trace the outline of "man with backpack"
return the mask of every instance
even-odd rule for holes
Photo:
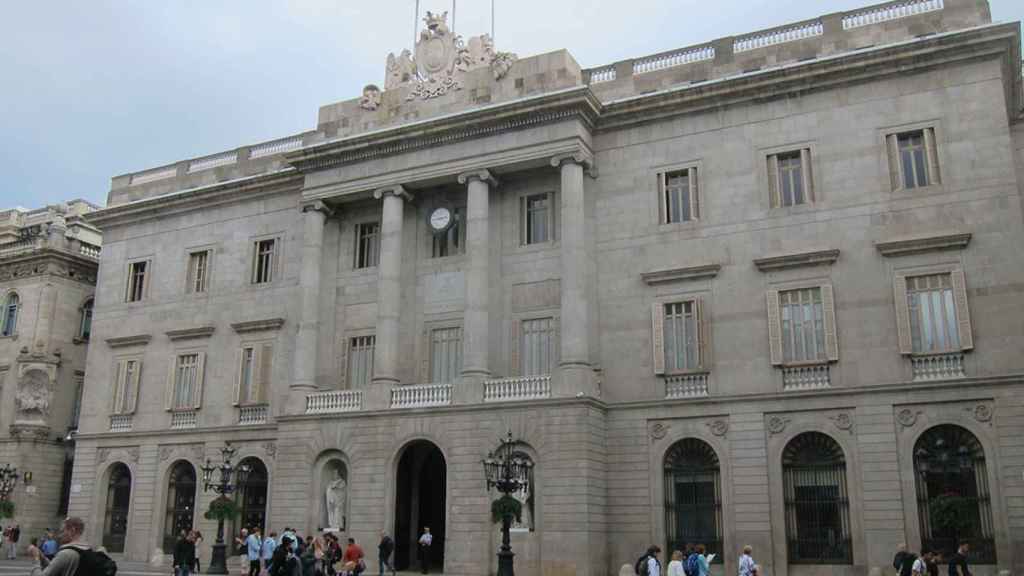
[[[688,576],[701,576],[701,545],[698,544],[693,546],[684,563],[684,573]]]
[[[104,553],[93,549],[79,540],[84,532],[84,521],[77,517],[69,517],[63,523],[60,538],[62,545],[52,561],[45,558],[38,549],[33,549],[33,559],[36,563],[29,576],[115,576],[117,569],[117,565],[111,558]]]
[[[656,557],[661,551],[657,545],[652,545],[647,549],[646,553],[637,560],[635,567],[635,571],[638,576],[660,576],[660,563]]]

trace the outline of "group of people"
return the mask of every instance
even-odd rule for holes
[[[945,561],[942,552],[938,550],[923,550],[919,556],[907,551],[905,544],[900,544],[893,560],[893,567],[897,570],[898,576],[940,576],[940,567]],[[967,559],[969,552],[969,544],[961,541],[956,552],[949,558],[947,566],[949,576],[971,576]]]
[[[669,576],[710,576],[710,563],[715,559],[715,554],[708,554],[705,545],[687,543],[683,550],[673,550],[666,572],[663,572],[661,563],[658,556],[663,552],[657,545],[650,546],[642,557],[636,561],[635,571],[638,576],[661,576],[665,574]],[[757,576],[761,575],[761,569],[754,561],[752,557],[752,547],[748,545],[744,547],[739,560],[739,576]]]
[[[175,576],[189,576],[192,572],[200,573],[200,547],[203,541],[202,533],[197,530],[182,530],[176,542],[172,553],[173,565]]]
[[[367,568],[365,554],[361,546],[351,536],[343,546],[336,533],[325,532],[316,536],[308,535],[303,539],[294,529],[287,527],[279,534],[273,531],[264,536],[259,526],[248,529],[243,529],[235,539],[235,543],[243,562],[242,576],[360,576]],[[395,547],[393,539],[383,530],[377,552],[381,575],[387,574],[386,569],[394,576],[395,571],[391,556]]]

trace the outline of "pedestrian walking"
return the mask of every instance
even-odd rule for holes
[[[928,566],[932,558],[932,552],[927,550],[922,550],[920,557],[916,559],[912,567],[912,576],[928,576]]]
[[[277,532],[271,531],[268,536],[263,538],[262,543],[260,556],[262,563],[263,569],[268,571],[276,549],[278,548],[277,541]]]
[[[247,561],[248,559],[249,571],[248,576],[260,576],[261,567],[260,563],[262,547],[262,540],[259,527],[253,527],[252,531],[246,539]]]
[[[195,560],[195,532],[186,534],[178,540],[173,551],[173,565],[175,576],[190,576],[192,566]]]
[[[430,556],[430,552],[433,540],[433,535],[431,534],[429,526],[424,526],[422,533],[418,540],[419,559],[420,561],[422,574],[428,574],[429,570]]]
[[[948,566],[948,572],[949,576],[973,576],[969,569],[967,558],[969,551],[969,544],[966,542],[961,542],[956,553],[950,559]]]
[[[667,567],[667,576],[685,576],[685,572],[683,564],[683,553],[678,550],[674,550],[671,556],[671,559]]]
[[[739,559],[739,565],[738,572],[739,576],[752,576],[753,570],[756,564],[752,557],[752,546],[747,545],[742,548],[742,553]]]
[[[386,567],[391,572],[392,576],[395,576],[396,572],[391,560],[391,556],[394,550],[395,545],[393,540],[384,529],[381,532],[381,539],[378,545],[379,575],[384,576]]]
[[[40,549],[42,553],[48,560],[52,560],[57,553],[58,549],[58,543],[52,531],[48,530],[42,542]]]
[[[634,568],[638,576],[661,576],[661,564],[657,557],[661,550],[657,545],[651,545],[642,556],[638,559]]]
[[[344,564],[344,570],[348,576],[359,576],[366,568],[364,557],[364,552],[360,546],[356,543],[355,539],[350,537],[342,559]]]
[[[914,562],[916,561],[917,557],[912,553],[907,551],[906,543],[901,543],[898,548],[893,560],[893,565],[897,572],[898,576],[911,576]]]
[[[195,537],[194,536],[195,554],[193,566],[193,571],[198,574],[200,571],[200,562],[201,546],[203,542],[203,537],[200,531],[194,531]]]
[[[106,574],[116,572],[116,564],[105,554],[93,549],[80,540],[84,531],[84,521],[78,517],[69,517],[63,522],[59,539],[65,543],[59,550],[52,561],[48,560],[39,549],[35,549],[31,552],[35,563],[29,576],[74,576],[79,573],[84,574]]]

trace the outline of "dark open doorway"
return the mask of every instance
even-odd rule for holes
[[[430,550],[430,567],[433,572],[440,572],[444,565],[446,510],[446,462],[439,448],[429,441],[419,440],[406,446],[401,455],[397,469],[395,519],[395,561],[397,570],[420,569],[417,541],[424,527],[429,527],[433,538]]]

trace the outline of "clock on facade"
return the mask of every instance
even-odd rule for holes
[[[447,230],[452,224],[452,214],[450,209],[446,207],[438,207],[432,211],[429,217],[429,223],[434,232],[439,233]]]

